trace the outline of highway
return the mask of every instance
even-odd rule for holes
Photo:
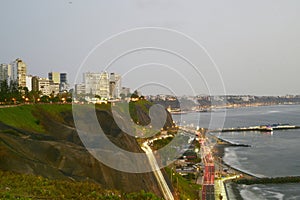
[[[148,158],[150,165],[159,185],[162,192],[165,200],[174,200],[174,198],[172,192],[171,192],[169,187],[165,180],[163,175],[161,171],[154,155],[153,154],[152,149],[148,146],[147,142],[144,142],[142,147],[141,147],[145,152]]]

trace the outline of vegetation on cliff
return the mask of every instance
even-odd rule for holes
[[[175,169],[174,169],[170,167],[166,167],[165,169],[169,178],[172,182],[172,184],[174,187],[176,193],[180,199],[198,199],[199,197],[200,185],[196,184],[192,178],[191,176],[190,180],[188,176],[188,178],[186,178],[176,172]]]
[[[147,192],[151,192],[161,197],[161,193],[153,173],[146,173],[134,174],[118,171],[103,164],[94,158],[85,148],[82,144],[75,127],[72,112],[72,105],[68,104],[31,104],[12,107],[0,108],[0,170],[10,171],[22,174],[28,174],[40,176],[54,180],[69,180],[84,181],[88,180],[94,182],[102,188],[110,190],[117,190],[123,193],[137,192],[143,190]],[[109,104],[105,105],[97,105],[95,109],[99,122],[110,140],[124,149],[134,152],[142,152],[140,147],[135,138],[123,132],[114,121]],[[146,114],[146,110],[141,111],[138,107],[137,117],[142,120],[147,118]],[[167,124],[172,124],[172,120],[168,118]],[[94,105],[82,105],[93,107]],[[120,159],[127,159],[121,157]]]
[[[20,174],[9,172],[0,171],[0,199],[75,199],[102,200],[106,199],[117,200],[138,200],[142,199],[147,200],[159,200],[160,198],[153,194],[142,191],[138,192],[130,193],[126,193],[115,190],[109,190],[101,188],[98,184],[92,183],[94,182],[82,181],[78,182],[70,180],[52,180],[39,176]]]

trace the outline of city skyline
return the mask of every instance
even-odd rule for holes
[[[225,93],[231,94],[275,95],[300,94],[298,74],[300,61],[297,57],[300,51],[299,40],[300,26],[298,22],[299,16],[298,10],[300,2],[294,1],[285,2],[279,1],[254,1],[243,3],[235,1],[223,2],[198,2],[194,1],[187,3],[176,1],[169,2],[129,1],[115,2],[93,1],[88,3],[81,1],[43,1],[28,1],[24,2],[10,1],[1,3],[2,9],[0,23],[3,28],[1,32],[0,63],[9,63],[19,57],[28,65],[28,74],[46,77],[49,71],[63,71],[68,73],[70,83],[74,88],[75,78],[84,59],[95,46],[111,36],[127,30],[142,27],[158,27],[176,30],[193,38],[205,48],[217,65],[224,81]],[[171,89],[178,89],[175,94],[182,95],[189,95],[194,93],[182,84],[171,84],[179,82],[175,76],[169,74],[169,69],[158,65],[149,66],[145,72],[138,71],[122,78],[123,84],[133,89],[139,88],[146,75],[155,81],[165,79],[170,82],[163,83]],[[129,57],[119,62],[109,70],[124,75],[134,66],[152,62],[148,56],[141,57],[137,62],[136,57]],[[178,70],[185,77],[190,78],[191,84],[197,94],[208,94],[207,90],[202,86],[197,87],[199,80],[192,78],[193,74],[188,71],[184,74],[186,69],[180,62],[172,63],[172,58],[163,55],[170,66]],[[97,59],[91,58],[85,71],[101,72],[106,68],[98,54]],[[163,89],[152,89],[144,87],[146,91],[161,93],[165,93]],[[15,10],[14,15],[9,14],[10,10]],[[201,63],[197,67],[202,70]],[[161,75],[156,71],[161,71]]]

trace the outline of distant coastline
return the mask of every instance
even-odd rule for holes
[[[300,95],[273,96],[262,96],[240,95],[236,95],[214,96],[202,96],[180,97],[176,97],[168,95],[158,95],[156,96],[146,96],[145,98],[152,102],[156,104],[160,104],[170,111],[175,114],[185,114],[191,112],[212,112],[216,111],[220,109],[231,109],[247,107],[275,106],[276,105],[300,105]]]

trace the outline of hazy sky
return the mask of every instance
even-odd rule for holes
[[[219,92],[221,80],[214,86],[213,80],[218,78],[213,63],[209,63],[207,51],[217,66],[225,85],[226,94],[245,94],[268,95],[300,94],[300,11],[300,1],[296,0],[281,1],[277,0],[226,1],[138,0],[90,0],[86,1],[82,0],[1,0],[0,5],[1,9],[0,16],[0,63],[7,63],[19,57],[27,63],[29,74],[46,77],[48,71],[60,71],[68,73],[70,84],[74,83],[76,74],[85,71],[99,71],[104,70],[109,59],[117,56],[122,52],[142,45],[153,46],[160,44],[186,53],[189,59],[200,59],[200,62],[195,61],[197,69],[202,75],[195,73],[190,65],[183,61],[182,58],[156,49],[146,49],[126,55],[113,64],[109,71],[113,70],[123,75],[123,85],[133,88],[141,87],[143,91],[155,92],[174,91],[178,94],[211,93]],[[144,33],[138,32],[107,44],[88,58],[83,68],[79,69],[80,65],[92,49],[101,42],[115,34],[131,29],[140,27],[161,27],[176,30],[193,38],[206,49],[198,50],[189,47],[188,42],[164,33],[156,35],[148,31]],[[146,86],[142,87],[143,82],[147,82]],[[80,75],[77,82],[82,81]]]

